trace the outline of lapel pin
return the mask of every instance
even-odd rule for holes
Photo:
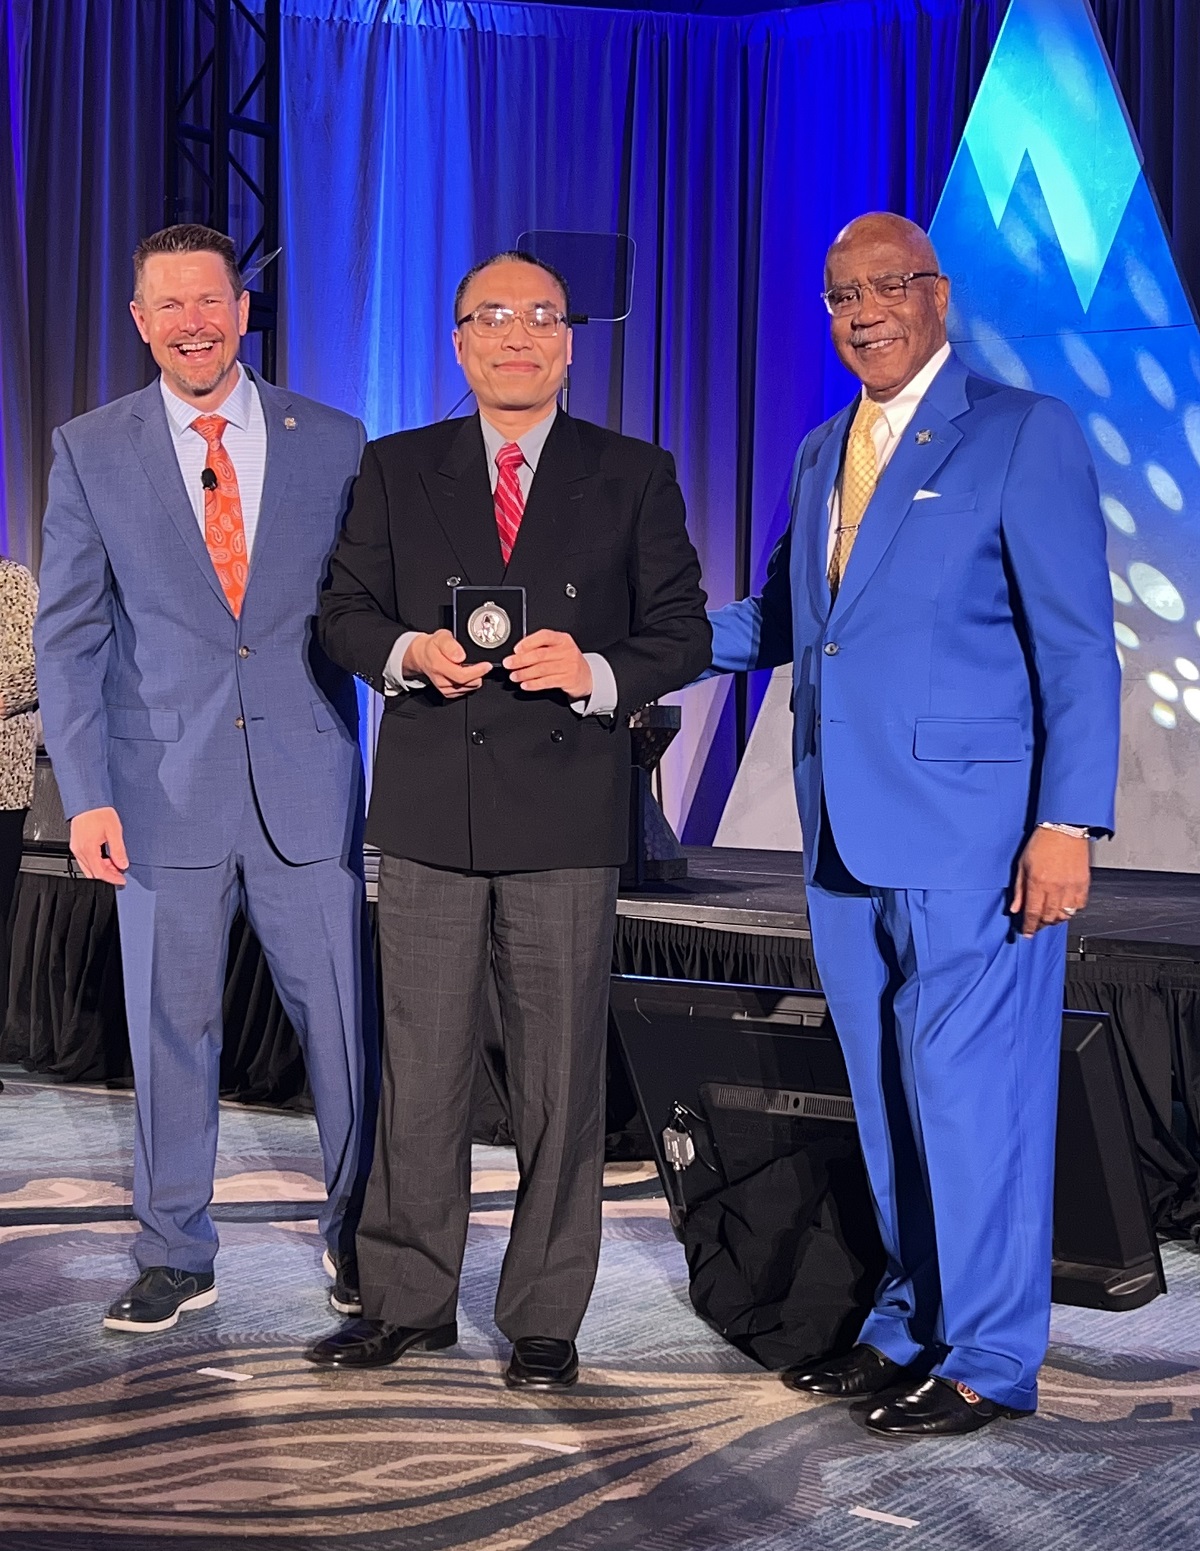
[[[918,445],[925,445],[931,442],[933,438],[933,434],[931,430],[927,429],[922,429],[917,431],[915,440]]]
[[[296,427],[296,421],[294,417],[290,416],[286,416],[283,422],[284,428],[288,430],[294,430]]]

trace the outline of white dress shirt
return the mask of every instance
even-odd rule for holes
[[[878,477],[882,475],[920,403],[951,354],[949,343],[943,345],[909,383],[891,399],[879,405],[882,413],[870,430],[875,446]],[[840,510],[840,474],[830,498],[827,550],[827,566],[832,563]],[[865,387],[861,396],[867,397]]]
[[[216,413],[228,422],[221,440],[237,475],[247,553],[251,557],[260,511],[267,452],[267,432],[260,397],[253,381],[239,362],[237,383],[227,399],[214,411],[201,410],[179,398],[160,375],[160,385],[180,471],[200,529],[204,533],[204,490],[200,479],[208,456],[207,443],[191,425],[200,414]]]
[[[607,660],[599,653],[583,653],[592,671],[593,686],[590,698],[571,701],[572,710],[581,715],[607,715],[615,711],[619,698],[614,674]],[[525,459],[516,471],[523,502],[527,501],[541,455],[557,414],[557,405],[553,405],[547,416],[516,441]],[[408,631],[398,638],[388,658],[384,671],[385,696],[425,687],[423,680],[403,677],[403,660],[410,644],[420,632]],[[480,419],[491,491],[495,494],[499,473],[496,456],[509,440],[481,413]]]

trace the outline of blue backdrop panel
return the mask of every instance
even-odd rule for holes
[[[950,332],[971,363],[989,375],[1060,396],[1073,406],[1092,443],[1107,520],[1117,639],[1124,666],[1122,775],[1116,841],[1100,857],[1108,865],[1191,870],[1200,861],[1200,337],[1086,0],[1013,0],[932,225],[944,269],[955,279]]]

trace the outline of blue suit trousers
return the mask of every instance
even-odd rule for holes
[[[848,880],[808,885],[808,905],[816,962],[846,1058],[861,1139],[887,1257],[887,1270],[859,1339],[900,1363],[924,1363],[933,1374],[964,1383],[997,1404],[1033,1410],[1049,1332],[1054,1166],[1066,925],[1045,928],[1030,940],[1016,936],[1002,891],[873,888]]]
[[[219,1238],[209,1212],[216,1159],[223,989],[230,927],[240,905],[261,945],[277,991],[298,1036],[307,1068],[321,1143],[327,1199],[319,1215],[319,1228],[333,1251],[351,1251],[374,1133],[378,1060],[372,981],[363,974],[368,961],[364,887],[361,875],[345,858],[294,865],[281,858],[264,829],[248,772],[228,799],[242,808],[235,849],[219,864],[207,867],[130,866],[117,898],[126,1001],[136,1092],[136,1134],[133,1204],[141,1228],[133,1252],[140,1268],[159,1265],[206,1272],[214,1261]]]

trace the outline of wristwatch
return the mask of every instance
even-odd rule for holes
[[[1079,839],[1091,838],[1093,833],[1091,827],[1056,822],[1044,821],[1036,827],[1049,830]]]

